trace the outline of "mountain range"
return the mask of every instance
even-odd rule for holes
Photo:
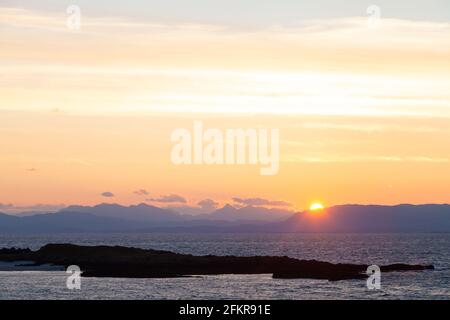
[[[275,209],[253,206],[237,207],[227,205],[208,214],[196,215],[184,215],[172,210],[144,204],[125,206],[114,204],[102,204],[94,206],[70,206],[56,212],[30,215],[11,215],[0,213],[0,233],[51,233],[74,232],[450,232],[450,205],[444,204],[411,205],[405,204],[394,206],[370,205],[339,205],[316,211],[293,212],[285,209]]]

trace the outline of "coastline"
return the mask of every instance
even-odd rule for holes
[[[9,262],[20,268],[32,268],[77,265],[81,268],[83,277],[149,278],[168,278],[201,275],[240,274],[272,274],[272,278],[287,279],[319,279],[333,281],[352,279],[362,279],[367,277],[366,271],[369,265],[361,264],[354,264],[332,263],[314,260],[303,260],[282,256],[196,256],[188,254],[181,254],[168,251],[146,249],[118,246],[82,246],[70,244],[47,244],[35,252],[28,249],[3,249],[0,255],[0,261]],[[382,272],[435,270],[433,265],[426,265],[398,263],[380,266]],[[20,265],[17,261],[33,262]]]

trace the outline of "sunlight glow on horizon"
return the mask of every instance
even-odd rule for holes
[[[309,208],[310,211],[322,211],[324,208],[323,204],[322,204],[318,202],[314,202],[316,203],[312,203]]]

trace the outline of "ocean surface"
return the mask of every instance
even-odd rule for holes
[[[333,282],[321,280],[293,279],[272,279],[271,274],[255,275],[226,275],[160,279],[81,278],[81,290],[69,290],[66,286],[67,274],[62,270],[57,269],[21,271],[0,263],[0,299],[450,299],[450,234],[261,234],[171,234],[155,233],[153,234],[70,234],[48,235],[0,235],[0,247],[19,247],[37,249],[48,243],[70,243],[88,245],[117,245],[166,250],[197,255],[273,255],[333,262],[375,264],[404,263],[433,264],[436,269],[430,271],[381,273],[381,290],[367,290],[366,280],[348,280]]]

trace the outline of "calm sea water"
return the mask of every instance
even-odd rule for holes
[[[436,271],[383,273],[381,280],[382,290],[367,290],[365,280],[348,280],[335,282],[301,279],[272,279],[270,275],[228,275],[167,279],[134,279],[82,278],[82,288],[78,292],[66,289],[66,273],[59,271],[0,271],[0,299],[450,299],[450,234],[63,234],[59,235],[0,235],[0,247],[27,247],[36,249],[48,243],[71,243],[87,245],[118,245],[167,250],[198,255],[214,254],[219,255],[282,255],[303,259],[315,259],[324,261],[372,264],[407,263],[434,264]]]

